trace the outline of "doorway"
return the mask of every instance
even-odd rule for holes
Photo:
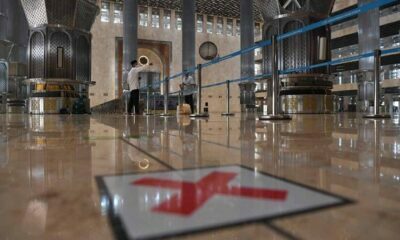
[[[153,69],[157,69],[161,74],[161,79],[163,79],[170,74],[170,67],[172,60],[172,42],[157,41],[140,39],[138,41],[138,58],[145,56],[154,64]],[[116,65],[115,92],[116,98],[120,98],[123,93],[123,38],[116,38]]]

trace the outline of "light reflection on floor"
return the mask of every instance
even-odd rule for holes
[[[94,176],[137,172],[141,173],[153,171],[238,164],[357,200],[357,204],[278,220],[268,224],[260,223],[244,225],[182,237],[190,239],[282,239],[293,237],[303,239],[349,238],[354,239],[396,239],[400,231],[400,131],[399,118],[377,121],[358,118],[352,114],[330,115],[295,115],[292,121],[272,123],[255,121],[255,116],[250,114],[228,118],[213,116],[208,120],[192,120],[188,118],[130,117],[113,115],[73,116],[57,116],[0,115],[0,200],[1,204],[0,239],[112,239],[113,235],[104,210],[106,203],[100,197]]]

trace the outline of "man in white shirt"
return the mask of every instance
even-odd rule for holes
[[[130,92],[131,90],[130,98],[128,106],[128,112],[131,116],[133,105],[135,108],[135,114],[140,114],[139,102],[140,92],[139,87],[140,89],[139,77],[139,73],[148,69],[150,64],[151,67],[154,64],[150,63],[149,65],[139,66],[137,60],[134,60],[131,62],[132,68],[128,74],[127,82],[129,87]]]
[[[183,82],[180,87],[183,93],[185,99],[185,103],[190,105],[192,113],[194,113],[194,94],[193,94],[196,88],[196,84],[194,79],[189,73],[185,71],[185,76],[184,74]]]

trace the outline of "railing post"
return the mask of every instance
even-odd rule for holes
[[[128,104],[130,95],[130,91],[126,90],[123,90],[123,95],[122,95],[124,103],[124,115],[128,115]]]
[[[381,50],[378,49],[374,51],[374,111],[372,114],[368,114],[363,116],[365,118],[391,118],[391,116],[387,114],[381,114],[380,111],[380,102],[381,98],[380,93],[380,83],[381,63]]]
[[[197,80],[198,84],[197,89],[197,109],[196,114],[191,114],[190,117],[197,118],[205,118],[209,117],[209,114],[205,112],[202,112],[201,106],[202,98],[202,65],[200,64],[198,64],[198,76]]]
[[[226,112],[221,114],[223,116],[234,116],[234,113],[231,113],[230,110],[230,94],[231,96],[230,91],[230,80],[227,80],[226,83],[226,88],[227,86],[226,91]]]
[[[291,116],[281,114],[280,105],[279,103],[280,99],[280,82],[278,64],[278,46],[277,37],[278,36],[274,35],[271,40],[272,44],[272,97],[272,114],[268,115],[263,115],[259,117],[259,120],[291,120]]]
[[[164,113],[160,114],[161,117],[169,117],[173,115],[169,114],[168,108],[169,96],[169,81],[170,81],[169,77],[166,77],[164,81]]]

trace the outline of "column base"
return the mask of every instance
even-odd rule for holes
[[[158,116],[162,117],[173,117],[173,115],[168,113],[163,113]]]
[[[364,115],[363,118],[372,119],[387,119],[391,118],[391,115],[383,114],[366,114],[368,115]]]
[[[292,118],[290,116],[286,115],[263,115],[258,118],[261,121],[270,121],[287,120],[291,120]]]

